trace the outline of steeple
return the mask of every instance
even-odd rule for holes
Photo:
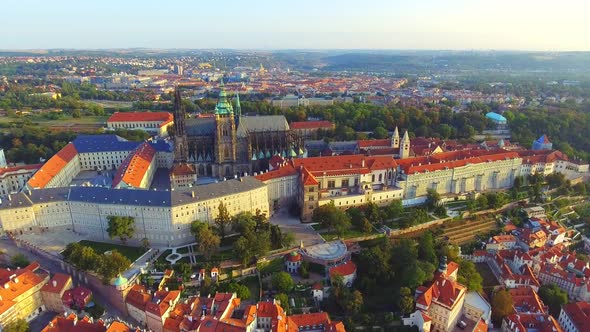
[[[215,108],[215,114],[216,116],[225,115],[233,115],[233,108],[230,103],[227,99],[227,93],[226,93],[223,81],[222,79],[220,85],[220,90],[218,102]]]
[[[406,130],[402,139],[400,143],[399,150],[399,158],[401,159],[408,158],[410,154],[410,139],[408,133],[408,131]]]
[[[236,125],[238,125],[240,120],[241,114],[241,106],[239,97],[239,93],[236,89],[235,95],[236,93],[236,103],[235,107],[236,119]]]
[[[400,140],[398,127],[396,126],[393,134],[391,140],[391,147],[394,148],[399,148]]]

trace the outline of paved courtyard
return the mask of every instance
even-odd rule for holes
[[[84,235],[65,230],[60,230],[58,231],[46,231],[39,233],[28,233],[16,236],[18,238],[44,250],[51,253],[57,254],[64,250],[69,243],[76,242],[87,239]]]
[[[290,215],[286,209],[281,209],[274,214],[270,219],[270,223],[279,225],[281,229],[285,232],[292,232],[295,237],[296,245],[303,241],[304,245],[308,246],[325,242],[321,236],[308,224],[301,223],[299,219]]]

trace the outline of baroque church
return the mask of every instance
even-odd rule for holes
[[[180,90],[176,88],[174,105],[175,147],[175,163],[185,163],[193,167],[198,176],[225,178],[250,174],[267,170],[269,159],[278,154],[284,158],[292,158],[303,157],[305,153],[304,142],[302,137],[290,130],[286,118],[282,115],[256,116],[242,116],[239,96],[236,92],[235,99],[235,108],[230,102],[222,82],[220,89],[219,98],[215,107],[214,114],[197,117],[187,117],[185,110],[182,106]]]

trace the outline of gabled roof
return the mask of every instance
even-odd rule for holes
[[[69,281],[71,281],[71,277],[69,275],[60,273],[56,273],[47,284],[44,285],[41,289],[41,291],[45,292],[54,293],[61,293],[65,288]]]
[[[28,181],[28,185],[33,188],[44,188],[69,162],[75,158],[78,153],[76,148],[73,143],[69,143],[57,153],[48,160]]]
[[[324,120],[320,120],[322,121],[307,121],[291,122],[290,124],[290,128],[294,130],[311,129],[330,129],[334,127],[334,125],[332,122]]]
[[[116,112],[110,116],[107,122],[157,122],[155,121],[162,122],[158,125],[161,127],[173,122],[173,115],[168,112]]]
[[[133,152],[128,155],[118,169],[112,183],[112,187],[116,188],[120,186],[122,182],[131,187],[135,188],[139,188],[149,168],[155,157],[156,153],[155,149],[150,146],[146,141],[136,148]]]

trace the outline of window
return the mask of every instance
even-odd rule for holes
[[[346,180],[342,180],[342,187],[347,188],[349,187],[349,181],[347,178]]]
[[[315,191],[315,187],[309,187],[308,192],[314,192]]]
[[[334,180],[330,180],[329,182],[328,180],[328,188],[335,188],[335,182]]]

